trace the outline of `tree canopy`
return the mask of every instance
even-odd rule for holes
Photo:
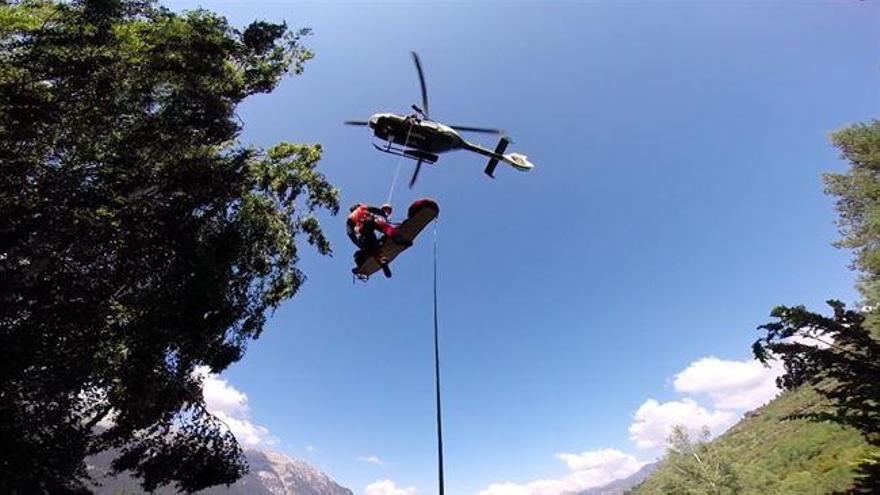
[[[778,320],[759,327],[767,333],[753,345],[755,357],[764,362],[779,358],[784,364],[785,373],[776,380],[780,388],[793,389],[805,384],[811,384],[834,405],[833,412],[811,412],[808,416],[821,420],[830,420],[856,428],[871,444],[880,445],[880,408],[876,402],[880,395],[880,344],[863,325],[864,317],[860,312],[849,310],[840,301],[828,301],[834,312],[831,317],[810,312],[803,306],[774,308],[772,315]]]
[[[741,493],[742,489],[736,474],[730,464],[713,444],[709,443],[710,433],[705,427],[697,439],[693,439],[686,428],[681,425],[674,425],[667,440],[667,449],[664,461],[668,467],[661,482],[663,493],[688,494],[705,494],[720,495]]]
[[[808,383],[830,401],[831,410],[801,415],[821,421],[829,420],[858,429],[867,442],[878,449],[862,462],[860,479],[852,489],[852,493],[875,493],[880,487],[880,121],[853,125],[832,134],[832,141],[850,166],[846,172],[825,174],[826,192],[836,197],[839,229],[843,237],[837,244],[855,251],[854,268],[860,271],[860,289],[864,299],[861,311],[848,309],[839,301],[828,301],[834,313],[831,317],[811,312],[802,306],[779,306],[770,313],[775,320],[758,328],[765,334],[753,344],[754,356],[763,362],[779,358],[784,364],[785,373],[776,380],[781,388],[792,389]]]
[[[186,492],[236,480],[247,468],[239,447],[229,430],[204,408],[199,367],[219,372],[242,357],[249,341],[260,336],[268,312],[296,293],[306,277],[297,267],[300,239],[324,255],[331,252],[316,215],[338,212],[338,193],[317,170],[321,146],[281,143],[264,150],[237,142],[241,124],[234,110],[249,95],[272,91],[285,73],[300,73],[312,53],[300,43],[308,30],[290,31],[285,24],[255,22],[239,31],[222,17],[204,10],[176,14],[146,0],[0,1],[0,328],[0,492],[84,490],[86,455],[113,448],[121,452],[113,467],[141,476],[146,490],[171,482]]]
[[[869,123],[861,123],[846,127],[832,134],[832,142],[839,151],[841,157],[851,165],[844,173],[825,173],[826,193],[835,197],[838,216],[837,222],[842,238],[836,245],[854,250],[854,267],[861,272],[859,287],[867,305],[867,324],[876,337],[880,338],[880,306],[880,120],[874,120]]]

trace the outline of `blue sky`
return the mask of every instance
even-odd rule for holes
[[[803,304],[819,309],[826,298],[856,300],[847,254],[830,246],[836,236],[832,201],[822,194],[820,173],[844,168],[826,139],[829,130],[877,116],[879,108],[880,7],[871,2],[587,2],[381,3],[170,1],[171,8],[208,7],[240,26],[253,19],[280,20],[315,29],[307,44],[317,52],[302,76],[285,80],[275,93],[251,98],[241,108],[244,141],[266,146],[282,140],[321,143],[326,151],[320,168],[342,191],[342,204],[385,201],[397,160],[374,150],[367,130],[341,124],[382,110],[403,113],[420,97],[409,50],[419,51],[427,77],[432,117],[447,123],[504,127],[516,142],[510,149],[528,154],[537,169],[527,174],[500,167],[494,182],[480,174],[485,160],[460,151],[425,169],[414,191],[405,188],[406,162],[394,198],[400,213],[415,198],[429,196],[440,202],[439,247],[447,493],[475,494],[495,483],[559,479],[578,469],[556,455],[615,448],[644,462],[659,451],[638,449],[630,435],[635,413],[649,400],[680,405],[687,391],[711,414],[720,406],[708,385],[680,385],[675,376],[707,355],[731,362],[747,359],[755,330],[775,304]],[[297,297],[277,310],[261,339],[251,344],[246,357],[222,376],[248,397],[249,420],[267,428],[279,449],[313,463],[359,494],[378,479],[425,494],[435,493],[431,315],[431,232],[395,263],[393,279],[351,284],[350,249],[341,217],[324,219],[337,253],[326,259],[303,250],[302,268],[310,278]],[[494,146],[492,137],[473,135],[473,140]],[[376,455],[383,466],[358,459]]]

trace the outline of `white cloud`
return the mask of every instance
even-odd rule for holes
[[[314,452],[315,448],[314,446],[310,445],[306,445],[305,450],[310,453]]]
[[[654,399],[648,399],[635,412],[629,430],[630,439],[639,450],[664,448],[673,425],[682,425],[696,437],[706,427],[713,436],[719,434],[735,423],[745,410],[754,408],[773,398],[778,392],[774,380],[783,371],[780,363],[774,363],[769,369],[757,361],[724,360],[711,356],[696,360],[673,378],[673,387],[682,395],[681,399],[661,403]],[[631,475],[644,465],[633,456],[614,449],[605,449],[573,454],[556,454],[571,470],[568,474],[557,479],[545,479],[522,483],[506,482],[492,484],[478,495],[557,495],[573,493],[600,486]],[[712,407],[704,407],[688,395],[698,396],[705,395],[710,399]]]
[[[523,484],[509,482],[492,484],[478,495],[559,495],[578,492],[586,489],[604,485],[618,479],[624,478],[634,473],[645,464],[634,457],[615,449],[603,449],[594,451],[588,451],[577,454],[560,453],[556,456],[568,466],[571,472],[559,479],[536,480]]]
[[[570,469],[578,471],[597,469],[602,469],[609,472],[614,472],[621,469],[626,470],[630,469],[635,460],[633,457],[615,449],[600,449],[602,450],[587,451],[577,454],[571,454],[565,453],[557,454],[556,457],[564,462]]]
[[[781,365],[777,362],[768,368],[756,360],[741,361],[725,360],[710,356],[694,361],[684,370],[675,376],[673,384],[676,391],[687,394],[705,394],[710,397],[715,408],[728,410],[733,409],[749,410],[761,405],[776,396],[779,392],[774,380],[782,373]]]
[[[718,410],[710,411],[700,406],[693,399],[685,398],[679,401],[671,401],[662,404],[652,398],[643,403],[635,413],[633,422],[629,428],[630,438],[639,449],[651,449],[665,446],[666,439],[669,435],[673,425],[681,425],[690,431],[696,433],[706,427],[714,434],[719,433],[734,423],[739,416],[736,412]]]
[[[111,428],[115,426],[115,420],[118,415],[118,411],[114,410],[110,410],[97,424],[98,427],[106,430]]]
[[[372,455],[367,456],[359,456],[358,459],[359,461],[380,466],[384,466],[385,462],[381,460],[378,456]]]
[[[415,487],[401,488],[397,487],[393,481],[387,479],[383,480],[379,480],[365,487],[364,495],[417,495],[417,491]]]
[[[268,431],[265,427],[252,423],[249,418],[250,411],[246,394],[238,390],[217,375],[209,372],[208,367],[199,367],[195,373],[203,378],[203,393],[207,410],[225,423],[239,442],[245,446],[255,446],[261,444],[275,444],[275,439],[270,436]]]
[[[522,485],[509,482],[504,483],[494,483],[484,490],[480,491],[478,495],[531,495],[532,493],[527,485]]]
[[[248,414],[249,410],[247,396],[229,384],[227,380],[219,378],[219,376],[210,372],[205,368],[201,368],[196,372],[203,377],[203,393],[207,409],[212,412],[219,411],[231,416],[243,416]]]
[[[211,411],[214,415],[225,423],[236,438],[243,446],[256,446],[260,444],[271,445],[277,442],[275,439],[269,435],[268,429],[262,426],[253,423],[247,419],[233,417],[221,411]]]

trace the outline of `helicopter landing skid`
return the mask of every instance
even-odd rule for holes
[[[438,155],[419,150],[399,147],[388,142],[384,147],[373,143],[373,146],[378,150],[390,154],[414,160],[421,160],[426,163],[433,164],[439,159]]]

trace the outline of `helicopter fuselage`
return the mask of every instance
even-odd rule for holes
[[[406,116],[390,113],[375,113],[368,121],[354,120],[345,121],[346,125],[367,126],[371,129],[375,137],[383,141],[382,145],[373,142],[373,147],[382,152],[413,160],[417,163],[410,182],[410,188],[414,185],[423,164],[434,164],[439,158],[439,154],[454,150],[465,150],[490,158],[483,172],[491,178],[497,165],[502,162],[520,171],[529,171],[535,166],[521,153],[503,153],[510,142],[503,130],[459,125],[445,125],[430,119],[426,84],[424,75],[418,55],[412,51],[413,60],[418,74],[421,91],[421,106],[411,105],[415,113]],[[489,149],[464,139],[459,131],[500,135],[500,139],[494,149]]]
[[[366,124],[372,129],[375,136],[387,143],[381,146],[374,143],[374,147],[380,151],[428,163],[436,163],[439,154],[454,150],[465,150],[483,155],[491,159],[486,172],[489,176],[497,161],[502,161],[521,171],[529,170],[534,167],[523,154],[513,153],[505,155],[503,152],[510,140],[504,137],[494,151],[477,144],[467,141],[452,127],[414,115],[405,116],[389,113],[379,113],[372,116]]]
[[[432,154],[438,154],[457,149],[469,148],[468,144],[457,131],[445,125],[413,115],[403,116],[390,113],[379,113],[370,117],[368,124],[374,134],[379,139],[399,145],[407,149],[412,149]]]

